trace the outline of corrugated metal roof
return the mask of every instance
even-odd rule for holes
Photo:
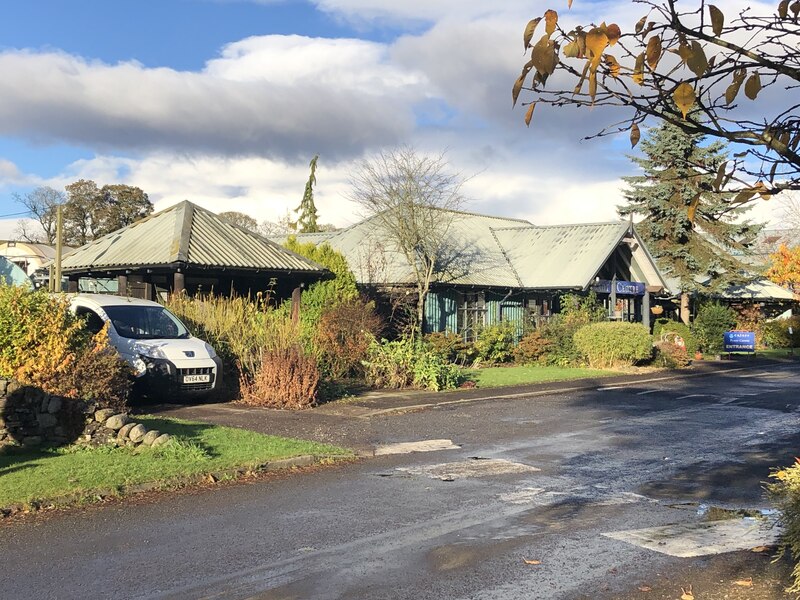
[[[72,252],[63,259],[62,268],[65,272],[93,269],[166,265],[180,262],[195,266],[286,271],[323,272],[324,268],[309,260],[291,252],[264,237],[227,222],[211,212],[189,202],[184,201],[139,221],[125,228],[102,237]]]
[[[446,211],[452,215],[447,234],[449,250],[442,258],[439,272],[435,278],[436,282],[464,285],[519,287],[518,282],[492,232],[492,227],[532,226],[528,221],[453,211]],[[386,232],[378,217],[372,217],[320,240],[316,234],[297,234],[298,241],[320,243],[324,240],[334,249],[344,254],[358,282],[364,284],[414,284],[414,276],[405,258],[393,244],[391,235]]]
[[[522,287],[532,289],[565,289],[584,288],[588,285],[628,231],[630,225],[625,222],[612,222],[608,223],[584,224],[506,229],[495,231],[499,244],[504,248],[510,262],[519,277]]]
[[[434,281],[441,283],[487,287],[542,289],[573,289],[586,287],[630,229],[629,222],[618,222],[537,227],[527,221],[469,213],[455,212],[448,233],[451,249]],[[329,236],[325,241],[346,256],[359,284],[412,284],[415,280],[404,256],[392,247],[392,236],[387,234],[376,216]],[[648,263],[642,270],[650,276],[647,284],[663,285],[663,280],[648,253],[640,252],[637,256]],[[318,239],[300,233],[297,239],[319,243]]]
[[[767,301],[773,300],[788,301],[796,299],[794,294],[790,291],[766,279],[759,279],[747,285],[737,286],[731,286],[718,296],[725,299],[743,299]]]

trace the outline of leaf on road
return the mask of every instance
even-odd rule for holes
[[[753,582],[752,577],[748,577],[748,578],[741,580],[734,581],[733,584],[738,586],[745,587],[751,587],[753,586]]]
[[[681,600],[695,600],[695,596],[693,594],[691,584],[686,590],[682,586],[681,588],[682,595],[680,599]]]
[[[643,585],[638,587],[638,590],[642,592],[648,592],[652,591],[652,588],[651,587],[646,585]]]
[[[763,546],[758,546],[751,548],[751,552],[756,553],[763,553],[771,551],[772,548],[769,546],[765,546],[761,545]],[[780,479],[781,478],[777,476],[779,476],[781,472],[777,472],[779,473],[776,473],[776,477]]]
[[[532,565],[540,565],[542,561],[536,560],[523,559],[525,564]]]

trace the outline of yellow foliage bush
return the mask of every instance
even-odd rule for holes
[[[106,406],[123,407],[127,399],[129,389],[128,368],[108,341],[107,334],[104,330],[94,337],[85,329],[83,321],[70,312],[68,298],[49,295],[43,291],[30,291],[21,287],[0,285],[0,376],[14,379],[23,384],[37,387],[47,392],[73,398],[92,400]]]

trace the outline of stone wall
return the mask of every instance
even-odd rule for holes
[[[16,382],[0,378],[0,446],[15,445],[29,446],[78,444],[96,446],[107,444],[134,446],[142,444],[156,446],[166,443],[171,437],[154,430],[148,431],[144,425],[131,421],[128,414],[114,409],[98,408],[97,403],[81,401],[52,395],[36,387],[20,385]]]

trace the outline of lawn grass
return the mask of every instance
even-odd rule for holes
[[[521,384],[573,380],[597,377],[605,377],[620,374],[613,371],[591,369],[587,368],[574,368],[547,366],[523,366],[493,367],[474,369],[464,369],[463,374],[467,379],[475,382],[478,387],[482,388],[497,387]]]
[[[255,467],[271,461],[305,455],[351,455],[347,450],[324,444],[260,434],[250,431],[173,419],[135,417],[147,427],[175,436],[171,443],[159,448],[144,448],[137,450],[130,448],[101,447],[94,449],[73,446],[55,449],[29,450],[10,447],[0,452],[0,508],[69,496],[86,499],[101,490],[105,494],[118,492],[125,486],[147,483],[176,481],[182,478],[233,469]]]

